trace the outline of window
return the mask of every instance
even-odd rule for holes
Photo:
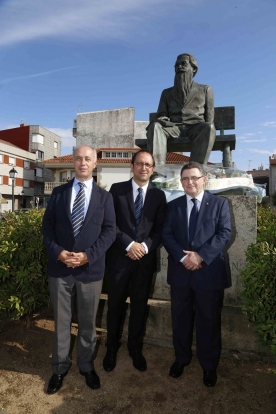
[[[57,149],[58,147],[58,142],[54,141],[54,148]]]
[[[23,187],[25,188],[29,188],[30,184],[29,180],[23,180]]]
[[[40,134],[33,134],[32,137],[32,141],[33,143],[37,143],[44,144],[44,136]]]
[[[44,152],[37,150],[36,153],[36,158],[39,159],[43,160],[44,158]]]
[[[117,158],[122,158],[122,152],[118,152],[117,154]]]
[[[110,152],[106,152],[105,155],[106,158],[110,158],[111,155]]]
[[[3,163],[3,154],[0,154],[0,163]]]
[[[25,160],[24,161],[24,167],[25,169],[29,169],[30,167],[30,162]]]
[[[15,158],[13,157],[9,157],[9,165],[15,165]]]
[[[43,177],[43,169],[38,167],[36,167],[34,173],[35,171],[35,176],[38,177]]]
[[[129,157],[128,152],[124,152],[123,154],[123,158],[128,158]]]
[[[112,152],[111,155],[112,158],[116,158],[116,152]]]

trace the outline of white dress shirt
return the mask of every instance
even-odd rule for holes
[[[92,179],[83,182],[84,186],[85,195],[85,199],[84,218],[85,218],[87,212],[91,197],[92,193],[93,182],[93,178],[90,178]],[[71,213],[72,213],[74,201],[80,189],[80,187],[78,184],[79,180],[75,178],[74,179],[74,180],[72,188],[71,200],[70,209]]]

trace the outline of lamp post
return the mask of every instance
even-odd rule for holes
[[[17,171],[13,168],[9,171],[9,176],[12,180],[12,213],[14,210],[14,179],[15,179],[17,175]]]

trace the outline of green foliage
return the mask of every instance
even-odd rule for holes
[[[5,214],[5,218],[0,221],[0,311],[3,312],[13,319],[31,316],[33,313],[49,303],[49,298],[47,282],[47,266],[46,251],[43,245],[41,225],[42,225],[42,211],[37,209],[33,209],[28,212],[20,212],[20,214],[10,213]]]
[[[261,339],[270,346],[271,352],[276,355],[276,256],[276,212],[269,207],[265,208],[259,207],[258,212],[257,239],[256,243],[249,246],[246,252],[246,258],[247,266],[241,271],[243,290],[241,296],[244,305],[243,308],[246,313],[249,320],[255,327]]]

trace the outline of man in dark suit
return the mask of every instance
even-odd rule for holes
[[[73,156],[73,160],[75,171],[75,178],[67,184],[54,188],[43,219],[43,229],[44,243],[48,253],[49,290],[54,311],[55,327],[52,361],[53,374],[49,382],[47,392],[52,395],[61,388],[64,376],[68,373],[71,363],[69,354],[71,334],[71,319],[76,303],[78,316],[77,359],[77,364],[81,374],[85,376],[86,383],[90,388],[95,389],[100,387],[100,380],[94,369],[93,356],[97,340],[96,336],[95,321],[101,290],[105,266],[105,253],[116,238],[116,222],[113,201],[111,195],[99,187],[93,180],[92,173],[97,161],[95,149],[86,146],[82,146],[75,149]]]
[[[154,157],[146,150],[141,150],[134,154],[131,163],[131,168],[134,178],[126,182],[113,184],[110,190],[113,197],[116,215],[117,229],[116,241],[111,248],[108,258],[109,275],[108,292],[107,337],[107,351],[102,365],[106,371],[111,371],[115,368],[117,353],[119,346],[119,334],[122,313],[126,299],[130,294],[130,311],[128,333],[128,349],[135,368],[144,372],[147,368],[146,361],[142,353],[143,337],[146,320],[147,303],[153,274],[156,269],[156,250],[161,241],[161,232],[165,214],[166,202],[164,192],[150,184],[149,180],[154,170]]]
[[[184,367],[190,363],[192,356],[191,346],[193,333],[194,315],[196,320],[196,332],[197,356],[203,370],[203,381],[206,386],[215,386],[217,379],[216,369],[219,361],[221,349],[221,313],[223,297],[223,290],[226,286],[226,268],[223,250],[231,238],[231,225],[228,201],[224,198],[203,191],[206,180],[206,175],[201,165],[195,162],[189,162],[182,167],[181,174],[181,182],[186,194],[169,203],[162,236],[163,243],[169,255],[168,260],[168,282],[171,286],[171,301],[173,336],[173,341],[176,359],[170,370],[170,376],[176,378],[182,375]]]
[[[170,138],[188,137],[192,142],[192,148],[190,156],[190,160],[199,162],[201,164],[207,164],[215,140],[214,113],[214,105],[213,92],[211,87],[194,82],[193,78],[197,72],[198,68],[196,59],[191,54],[185,53],[178,56],[175,65],[175,77],[174,86],[164,90],[161,95],[160,101],[155,121],[150,124],[147,131],[147,147],[154,155],[157,165],[166,164],[167,143],[167,139]]]

